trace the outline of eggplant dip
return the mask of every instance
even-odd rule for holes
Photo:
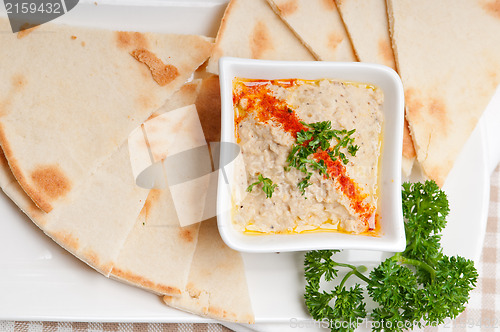
[[[233,104],[235,115],[235,136],[241,149],[247,182],[243,198],[234,204],[232,218],[235,228],[247,234],[264,234],[273,233],[286,234],[313,231],[337,231],[356,234],[375,232],[378,222],[377,210],[379,166],[383,119],[382,107],[383,92],[374,85],[325,79],[317,80],[286,79],[282,80],[264,80],[234,79],[233,84]]]

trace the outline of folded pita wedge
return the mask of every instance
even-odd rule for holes
[[[227,247],[220,237],[215,218],[202,222],[199,232],[199,238],[189,275],[187,287],[180,297],[164,296],[164,301],[170,306],[199,315],[217,319],[243,323],[254,323],[254,317],[248,290],[242,257],[239,253]]]
[[[220,93],[219,76],[214,75],[203,78],[200,90],[195,102],[198,114],[207,143],[220,141],[221,127],[221,97]]]
[[[149,193],[145,204],[134,226],[121,249],[115,264],[111,273],[111,277],[158,294],[177,296],[185,289],[186,283],[198,237],[199,223],[191,226],[181,227],[171,194],[167,184],[166,188],[158,189],[152,189]],[[150,119],[171,111],[194,103],[201,87],[201,78],[184,85],[158,110],[154,112]],[[132,155],[142,151],[130,150]]]
[[[335,0],[338,9],[342,18],[358,59],[363,62],[382,64],[396,70],[396,65],[391,43],[386,4],[386,0]],[[402,170],[404,175],[409,176],[416,156],[407,122],[405,121],[403,140],[403,153]]]
[[[218,61],[221,56],[229,56],[245,58],[273,60],[316,60],[310,52],[278,16],[273,11],[265,0],[231,0],[226,9],[217,35],[214,49],[207,66],[206,70],[211,73],[218,74]]]
[[[25,193],[19,185],[17,181],[13,175],[8,165],[7,159],[6,159],[2,149],[0,147],[0,187],[9,198],[24,212],[29,216],[37,216],[41,219],[45,215],[33,202]]]
[[[77,188],[67,195],[60,204],[50,212],[46,213],[37,208],[21,188],[18,183],[12,176],[9,182],[2,187],[6,194],[50,237],[61,246],[104,275],[108,276],[129,233],[134,225],[147,197],[148,190],[136,186],[132,173],[127,145],[123,145]]]
[[[111,276],[117,279],[159,294],[180,295],[186,284],[193,256],[198,238],[199,223],[184,227],[180,227],[173,202],[168,189],[152,189],[149,193],[145,204],[136,222],[120,252],[112,271]]]
[[[342,18],[356,54],[360,61],[365,62],[382,64],[395,69],[395,61],[390,38],[386,6],[385,0],[334,0]]]
[[[352,45],[336,6],[334,0],[267,0],[273,9],[294,32],[313,54],[318,60],[329,61],[357,61]]]
[[[500,81],[500,17],[496,8],[488,2],[476,1],[388,0],[389,19],[392,32],[392,41],[398,68],[404,86],[407,111],[406,115],[415,147],[418,160],[427,176],[442,186],[464,144],[470,135]]]
[[[123,143],[130,132],[164,103],[167,98],[183,84],[196,68],[206,60],[211,51],[212,45],[207,38],[199,36],[123,32],[45,24],[22,38],[10,33],[7,19],[1,17],[0,22],[0,103],[0,141],[13,173],[24,190],[43,211],[49,212]]]

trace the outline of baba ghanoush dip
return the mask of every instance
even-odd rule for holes
[[[237,78],[233,82],[233,100],[236,140],[240,147],[246,176],[245,193],[238,201],[233,200],[232,220],[235,227],[246,234],[288,234],[312,231],[337,231],[356,234],[376,232],[378,221],[377,209],[379,164],[383,118],[382,108],[383,92],[374,85],[325,79],[317,80],[284,79],[280,80],[256,80]]]

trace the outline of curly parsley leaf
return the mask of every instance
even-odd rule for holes
[[[340,159],[344,164],[348,164],[348,159],[345,153],[340,149],[346,149],[349,154],[354,157],[360,146],[353,145],[354,139],[352,135],[355,131],[355,129],[349,131],[345,130],[337,130],[331,128],[331,121],[325,121],[308,124],[303,122],[300,122],[309,129],[297,132],[296,141],[291,150],[287,158],[288,166],[285,167],[285,171],[289,171],[293,167],[307,175],[298,183],[298,187],[303,195],[306,189],[310,184],[310,170],[317,171],[321,174],[329,178],[327,166],[324,160],[315,160],[313,156],[316,152],[324,151],[327,152],[331,160]],[[335,139],[336,143],[332,148],[332,143]]]
[[[253,189],[253,187],[261,183],[262,183],[262,189],[266,195],[267,198],[271,198],[274,191],[278,184],[274,184],[270,178],[265,177],[264,178],[262,174],[259,174],[258,179],[258,180],[247,187],[247,192],[251,192]]]
[[[328,250],[308,252],[305,257],[306,305],[313,318],[317,320],[327,319],[331,322],[345,322],[358,321],[368,316],[373,320],[372,327],[374,331],[390,330],[401,331],[410,328],[415,324],[420,327],[444,322],[445,318],[455,318],[464,310],[471,290],[475,288],[478,276],[473,261],[458,256],[450,257],[443,254],[440,243],[440,231],[446,226],[446,217],[450,211],[446,195],[432,180],[424,183],[403,183],[403,213],[406,225],[407,246],[405,251],[396,254],[382,262],[365,277],[362,266],[354,266],[333,260],[332,256],[336,251]],[[344,288],[344,282],[354,274],[366,285],[367,294],[375,304],[375,308],[367,314],[361,287],[359,283],[349,289]],[[321,289],[322,277],[325,282],[334,282],[342,277],[339,285],[329,292]],[[348,273],[342,276],[339,267],[350,269]],[[352,331],[352,325],[344,323],[345,331]]]
[[[434,181],[427,181],[424,183],[403,183],[402,202],[403,215],[405,219],[405,228],[407,240],[407,246],[404,252],[404,256],[433,263],[437,261],[441,252],[440,242],[441,236],[439,233],[446,225],[446,218],[449,213],[449,204],[445,193],[437,185]]]

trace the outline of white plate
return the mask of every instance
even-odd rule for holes
[[[169,308],[162,303],[158,297],[133,287],[105,278],[62,249],[48,238],[4,195],[0,192],[0,320],[106,321],[135,322],[210,322],[210,320],[187,314]],[[445,186],[451,201],[451,213],[443,241],[446,252],[478,259],[481,250],[486,222],[489,197],[489,175],[486,165],[485,141],[482,126],[478,126],[456,164]],[[151,6],[116,6],[88,3],[82,3],[59,20],[76,24],[136,30],[196,33],[214,36],[225,6],[225,0],[204,1],[154,1]],[[244,254],[249,288],[257,323],[289,323],[291,319],[310,319],[302,300],[303,288],[302,255],[298,253],[277,254]],[[363,262],[376,260],[381,257],[376,253],[350,251],[342,253],[346,260]]]

